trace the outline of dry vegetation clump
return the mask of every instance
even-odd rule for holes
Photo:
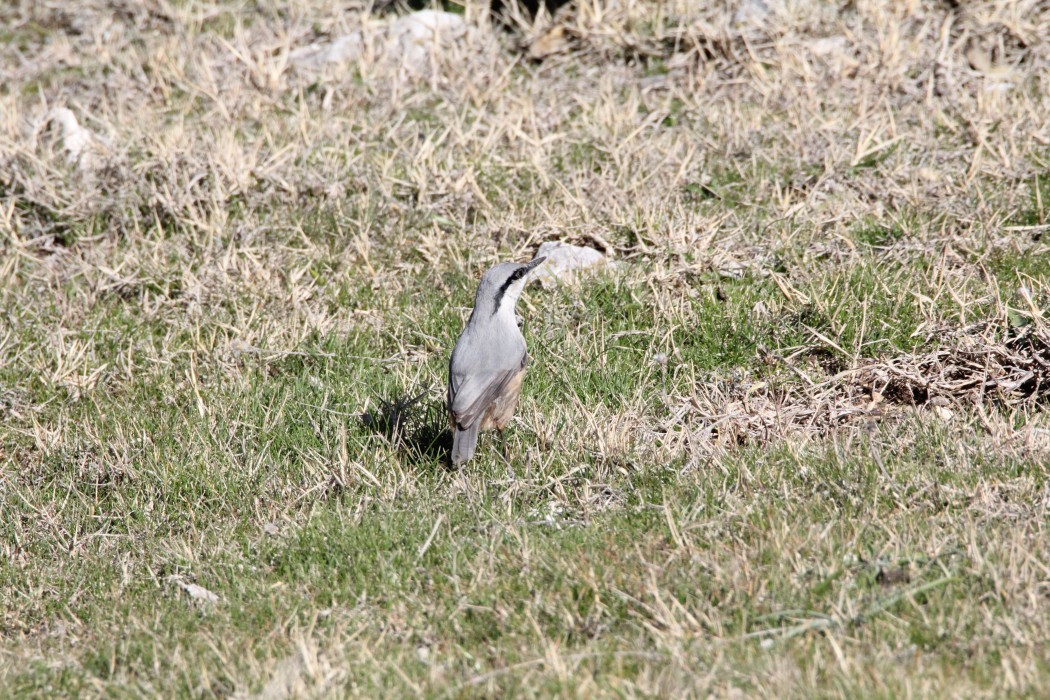
[[[713,439],[715,445],[763,443],[793,435],[825,436],[837,429],[887,419],[903,407],[924,407],[949,420],[956,410],[987,406],[999,411],[1044,411],[1050,392],[1050,329],[1027,291],[1022,297],[1030,302],[1027,317],[1014,310],[1005,311],[997,318],[929,336],[923,344],[937,349],[877,359],[858,358],[852,367],[832,373],[825,372],[821,381],[816,381],[798,365],[799,356],[835,357],[831,348],[807,347],[780,361],[788,375],[766,380],[751,376],[712,376],[696,388],[696,393],[682,404],[686,409],[675,414],[675,420],[692,414],[701,419],[701,440]]]
[[[978,405],[985,401],[999,407],[1012,408],[1022,404],[1037,406],[1044,405],[1050,393],[1050,332],[1044,321],[1019,328],[997,328],[987,323],[957,331],[949,336],[946,349],[871,363],[859,370],[857,379],[861,384],[871,387],[871,394],[894,403],[923,404],[929,402],[943,407],[947,401],[965,405]]]

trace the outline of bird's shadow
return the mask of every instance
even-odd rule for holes
[[[359,416],[362,424],[366,429],[383,436],[390,442],[401,456],[417,466],[433,467],[437,462],[448,469],[451,465],[452,435],[444,402],[424,397],[430,392],[424,391],[413,396],[402,389],[388,396],[376,396],[375,407]]]

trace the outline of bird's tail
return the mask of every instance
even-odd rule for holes
[[[475,451],[478,439],[478,434],[480,425],[480,421],[476,421],[470,427],[463,429],[458,426],[453,426],[453,445],[451,453],[452,465],[457,466],[471,459]]]

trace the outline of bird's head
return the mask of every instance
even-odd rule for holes
[[[479,285],[474,308],[482,307],[491,309],[492,314],[502,311],[506,311],[512,313],[517,301],[529,280],[529,273],[545,261],[546,257],[538,257],[527,263],[522,264],[510,262],[501,263],[494,266],[485,272]]]

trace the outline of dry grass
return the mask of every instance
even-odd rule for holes
[[[765,18],[741,17],[738,3],[580,1],[554,15],[498,27],[473,3],[465,9],[466,28],[418,45],[413,62],[399,60],[395,16],[356,2],[43,2],[0,8],[0,656],[0,694],[297,697],[404,695],[1045,695],[1048,682],[1047,508],[1050,258],[1045,207],[1050,196],[1050,6],[1045,2],[772,2]],[[526,258],[546,239],[595,246],[619,265],[576,286],[530,291],[521,304],[533,359],[507,466],[483,440],[479,462],[456,474],[442,467],[441,390],[447,358],[480,271],[497,260]],[[348,65],[297,66],[295,50],[359,31],[362,55]]]
[[[902,408],[928,410],[949,421],[957,410],[981,414],[990,435],[1000,433],[986,421],[988,406],[997,411],[1024,415],[1021,432],[1045,436],[1039,443],[1046,446],[1050,433],[1030,423],[1043,412],[1050,390],[1050,340],[1040,310],[1032,304],[1030,317],[1021,317],[1027,324],[1018,329],[1012,328],[1006,315],[1000,324],[988,322],[927,338],[923,346],[937,349],[881,359],[856,359],[849,367],[819,382],[813,380],[796,359],[815,353],[826,361],[835,362],[834,350],[846,354],[833,340],[820,336],[830,347],[802,346],[789,357],[772,359],[792,372],[783,380],[735,376],[699,384],[694,395],[680,399],[682,408],[673,415],[672,423],[697,415],[703,420],[701,446],[755,442],[761,443],[799,433],[820,437],[861,423],[871,429],[873,420],[890,418]]]

